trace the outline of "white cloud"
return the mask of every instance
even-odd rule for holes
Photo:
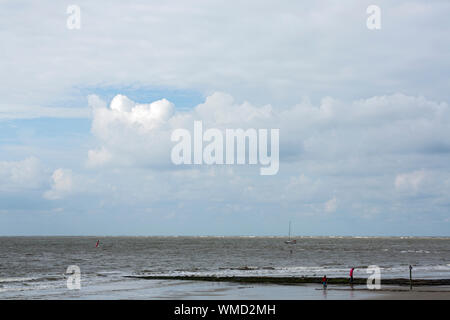
[[[42,184],[44,178],[42,165],[38,159],[33,157],[32,157],[19,161],[0,161],[0,190],[5,192],[37,188]]]
[[[445,137],[450,135],[450,109],[446,103],[439,103],[422,98],[396,94],[348,102],[329,98],[323,99],[317,107],[306,100],[299,104],[284,108],[275,108],[270,105],[256,106],[248,102],[237,103],[229,94],[217,92],[207,97],[205,101],[189,111],[176,112],[172,103],[164,99],[148,104],[135,103],[123,95],[116,96],[108,107],[97,98],[96,103],[92,103],[93,109],[92,131],[99,143],[98,151],[90,151],[88,163],[102,164],[109,160],[130,165],[137,162],[143,165],[170,165],[170,134],[174,129],[183,128],[191,129],[195,120],[202,120],[205,128],[280,128],[281,160],[297,161],[300,154],[303,159],[314,158],[324,160],[340,161],[348,158],[365,156],[414,153],[445,152],[450,151],[450,142]]]
[[[335,196],[329,200],[324,204],[325,212],[330,213],[332,213],[336,211],[337,207],[337,200]]]
[[[238,102],[228,94],[217,92],[207,97],[203,103],[190,110],[180,112],[170,106],[161,121],[149,120],[147,107],[143,116],[136,116],[136,103],[122,96],[114,100],[121,102],[113,107],[99,100],[93,105],[93,131],[98,148],[89,152],[87,161],[97,165],[97,174],[102,174],[101,163],[109,164],[101,179],[106,179],[117,188],[114,192],[115,201],[142,203],[167,200],[198,203],[199,208],[220,203],[244,203],[257,209],[261,204],[282,203],[283,209],[311,216],[335,212],[339,208],[360,217],[368,214],[370,208],[377,208],[377,219],[384,214],[405,211],[413,202],[403,203],[402,194],[396,195],[392,192],[392,178],[399,172],[415,172],[418,165],[423,166],[428,163],[430,168],[445,165],[447,153],[450,149],[446,138],[450,133],[449,105],[423,98],[396,94],[346,102],[331,98],[323,99],[317,106],[305,99],[300,103],[290,107],[281,108],[268,105],[257,106],[249,102]],[[170,140],[170,133],[177,128],[192,128],[194,120],[202,120],[205,128],[280,128],[281,157],[280,174],[266,181],[259,180],[257,172],[250,166],[221,168],[208,166],[176,167],[171,166],[170,151],[173,144]],[[422,185],[421,176],[416,174],[398,175],[397,190],[411,190]],[[438,188],[427,185],[427,199],[435,199],[435,204],[444,203],[449,191],[444,185]],[[118,169],[118,174],[111,175],[112,170]],[[100,183],[98,190],[103,188]]]
[[[427,176],[426,172],[423,170],[417,170],[419,171],[414,171],[409,173],[399,174],[396,176],[395,181],[395,186],[397,190],[404,191],[411,191],[415,192],[419,191],[421,186],[425,180]]]
[[[90,150],[88,157],[88,165],[100,165],[110,161],[127,165],[132,165],[140,162],[144,165],[159,164],[167,165],[167,159],[170,159],[170,126],[169,121],[178,118],[173,116],[174,108],[173,104],[165,99],[146,104],[136,103],[122,95],[117,95],[111,102],[109,107],[97,97],[90,97],[89,101],[93,111],[92,132],[101,144],[97,151]]]
[[[88,158],[86,164],[87,167],[91,168],[99,166],[101,166],[108,163],[112,158],[112,156],[110,152],[103,147],[103,148],[96,150],[89,150],[88,153]]]
[[[145,104],[135,103],[125,96],[117,94],[111,102],[109,108],[105,107],[96,99],[95,104],[91,98],[93,110],[93,117],[92,130],[95,135],[102,139],[107,140],[122,134],[126,131],[132,131],[133,133],[142,134],[151,133],[165,124],[172,116],[174,107],[172,103],[165,99],[160,100],[149,104]],[[116,129],[121,131],[116,134],[114,131]]]
[[[51,189],[45,192],[43,196],[49,200],[56,200],[62,198],[71,192],[73,187],[72,174],[72,170],[63,169],[59,168],[54,171],[52,175],[52,184]]]

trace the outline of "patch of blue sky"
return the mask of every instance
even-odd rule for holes
[[[98,86],[78,88],[80,96],[85,97],[91,94],[94,94],[98,96],[108,103],[118,94],[121,94],[126,96],[132,100],[139,103],[150,103],[164,98],[175,104],[176,110],[188,110],[199,104],[204,102],[205,96],[200,92],[192,90],[157,87],[147,87],[141,86],[129,85],[127,86]]]
[[[89,118],[74,119],[54,118],[36,118],[34,119],[20,119],[4,121],[0,121],[0,161],[18,161],[30,157],[35,157],[39,159],[48,166],[61,166],[60,162],[63,161],[76,167],[82,166],[86,151],[89,147],[91,134],[90,132],[91,122]]]
[[[36,118],[32,119],[18,119],[3,121],[0,124],[0,143],[6,143],[17,142],[21,140],[27,140],[34,137],[38,137],[48,139],[57,139],[63,136],[68,136],[77,137],[84,136],[90,132],[91,119],[87,118]]]

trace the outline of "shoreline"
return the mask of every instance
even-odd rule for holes
[[[134,275],[124,277],[131,278],[149,280],[172,280],[195,281],[224,282],[242,283],[251,284],[272,284],[287,285],[310,284],[322,284],[322,277],[273,277],[251,276],[168,276],[135,275]],[[413,279],[412,282],[413,287],[432,286],[443,286],[450,285],[450,279]],[[385,285],[410,286],[410,280],[405,278],[390,278],[386,279],[382,279],[380,284]],[[328,284],[337,285],[350,285],[349,278],[336,277],[334,278],[328,278]],[[367,282],[367,278],[354,278],[353,285],[365,285]]]

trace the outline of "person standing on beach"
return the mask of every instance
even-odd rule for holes
[[[327,278],[325,274],[324,277],[322,279],[323,289],[325,290],[327,287]]]
[[[353,277],[354,267],[352,267],[349,274],[350,276],[350,284],[353,285],[353,279],[354,281]]]

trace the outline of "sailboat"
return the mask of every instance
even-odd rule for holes
[[[296,240],[294,239],[291,240],[291,220],[289,223],[289,239],[286,241],[284,242],[287,244],[296,244]]]

